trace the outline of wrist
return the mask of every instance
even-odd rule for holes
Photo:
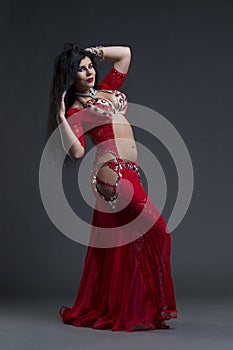
[[[61,123],[65,120],[66,120],[65,114],[63,113],[59,113],[57,116],[57,120],[60,124]]]
[[[102,60],[106,59],[104,57],[104,46],[97,46],[93,47],[88,47],[84,49],[89,52],[94,58],[97,58]]]

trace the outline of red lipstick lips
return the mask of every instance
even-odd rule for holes
[[[95,79],[94,78],[91,78],[87,79],[87,82],[91,82]]]

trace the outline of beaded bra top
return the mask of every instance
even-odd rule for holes
[[[118,106],[114,106],[113,102],[107,98],[97,97],[92,98],[89,100],[84,104],[85,108],[89,108],[87,109],[95,114],[96,114],[108,117],[112,117],[114,114],[119,113],[125,114],[127,110],[128,106],[128,102],[127,98],[125,94],[117,90],[98,90],[100,91],[107,92],[113,94],[115,98],[117,105]]]
[[[127,119],[126,112],[128,105],[127,96],[122,92],[119,89],[123,83],[127,74],[119,72],[113,65],[110,71],[99,85],[98,90],[107,92],[114,95],[114,103],[110,100],[106,98],[93,97],[84,104],[83,102],[84,108],[76,108],[72,107],[67,110],[66,117],[74,133],[79,140],[83,147],[85,147],[85,143],[84,134],[88,134],[97,146],[97,156],[100,155],[108,149],[118,156],[117,148],[115,142],[115,137],[112,124],[113,124],[114,115],[118,113],[124,114]],[[108,141],[105,147],[104,141]]]

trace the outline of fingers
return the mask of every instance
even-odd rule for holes
[[[64,110],[65,103],[64,99],[65,101],[65,96],[67,91],[65,89],[63,93],[62,92],[61,101],[61,105]]]
[[[64,102],[65,96],[67,91],[65,90],[64,90],[61,97],[60,113],[61,114],[63,115],[65,112],[65,100]]]
[[[62,94],[62,99],[64,100],[67,90],[64,90]]]

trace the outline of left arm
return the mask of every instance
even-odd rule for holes
[[[103,55],[103,59],[110,60],[114,61],[114,66],[120,73],[127,74],[131,59],[131,51],[129,47],[125,46],[102,46],[104,47],[98,46],[100,47],[92,47],[84,49],[93,52],[94,49],[94,51],[97,56]]]
[[[120,72],[126,74],[128,71],[131,59],[131,51],[129,47],[119,46],[109,46],[101,48],[103,51],[104,59],[109,60],[113,60],[114,62],[114,67]]]

